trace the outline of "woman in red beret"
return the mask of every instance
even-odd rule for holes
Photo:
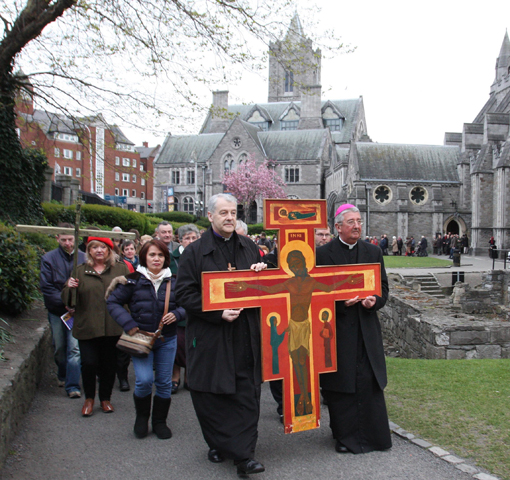
[[[101,408],[104,413],[110,413],[115,410],[110,402],[116,371],[116,344],[122,332],[122,328],[112,319],[108,312],[105,297],[105,293],[112,280],[116,277],[130,273],[124,262],[116,262],[113,252],[113,243],[111,239],[99,237],[89,237],[86,250],[86,262],[77,268],[76,278],[70,278],[62,293],[63,302],[68,306],[75,307],[73,331],[73,336],[78,339],[80,349],[82,381],[86,399],[82,409],[82,416],[91,416],[93,412],[94,402],[96,391],[96,378],[100,378],[98,391]],[[71,289],[76,289],[76,306],[72,305]]]

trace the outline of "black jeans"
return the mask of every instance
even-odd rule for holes
[[[81,360],[82,383],[86,398],[94,399],[96,391],[96,377],[99,377],[99,401],[110,400],[115,379],[116,369],[116,344],[119,338],[118,336],[111,336],[109,337],[98,337],[86,340],[79,340]]]

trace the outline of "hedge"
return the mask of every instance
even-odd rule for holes
[[[108,226],[111,228],[118,226],[124,231],[135,229],[139,231],[141,235],[154,233],[153,229],[151,230],[149,219],[146,215],[117,207],[109,207],[98,205],[93,205],[83,204],[81,211],[81,225],[87,225]],[[60,222],[66,222],[74,224],[75,218],[76,206],[72,205],[68,207],[61,205],[50,203],[43,203],[44,214],[47,221],[50,225],[56,225]]]

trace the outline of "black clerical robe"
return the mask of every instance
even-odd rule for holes
[[[226,271],[229,264],[237,269],[249,269],[251,265],[261,261],[259,250],[251,240],[235,233],[227,243],[209,228],[199,240],[190,244],[181,255],[176,286],[176,299],[186,309],[188,316],[186,340],[187,375],[193,403],[205,439],[210,448],[218,449],[224,456],[238,460],[253,457],[258,434],[257,429],[260,407],[261,362],[260,329],[258,309],[245,309],[236,321],[228,322],[222,319],[222,311],[212,312],[202,312],[202,271]]]
[[[381,248],[359,240],[352,250],[338,239],[336,239],[316,250],[317,265],[340,265],[362,263],[381,263],[382,296],[377,296],[375,306],[367,310],[359,303],[347,308],[342,300],[336,303],[337,372],[322,374],[320,381],[323,394],[327,401],[330,414],[330,423],[334,438],[354,453],[364,453],[374,450],[383,450],[391,447],[391,439],[383,390],[387,383],[386,369],[381,329],[376,311],[383,307],[388,297],[388,283]]]

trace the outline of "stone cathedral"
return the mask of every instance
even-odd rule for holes
[[[498,248],[510,247],[509,229],[510,197],[509,187],[510,149],[509,133],[510,115],[510,42],[506,34],[496,66],[496,76],[489,99],[473,122],[464,124],[463,133],[446,133],[444,145],[411,145],[373,142],[369,136],[362,98],[334,100],[321,99],[321,53],[307,37],[296,13],[285,38],[270,44],[270,53],[267,103],[230,105],[227,91],[213,91],[213,103],[198,134],[178,136],[168,135],[155,161],[154,197],[157,211],[170,209],[201,214],[209,197],[223,191],[222,179],[225,172],[234,169],[250,155],[258,161],[268,159],[277,163],[276,169],[287,185],[288,198],[327,199],[329,222],[333,225],[334,213],[339,204],[349,202],[359,206],[364,218],[366,235],[425,236],[430,239],[437,233],[467,233],[475,253],[485,252],[491,235],[495,237]],[[247,222],[260,222],[262,218],[262,197],[244,215]]]

